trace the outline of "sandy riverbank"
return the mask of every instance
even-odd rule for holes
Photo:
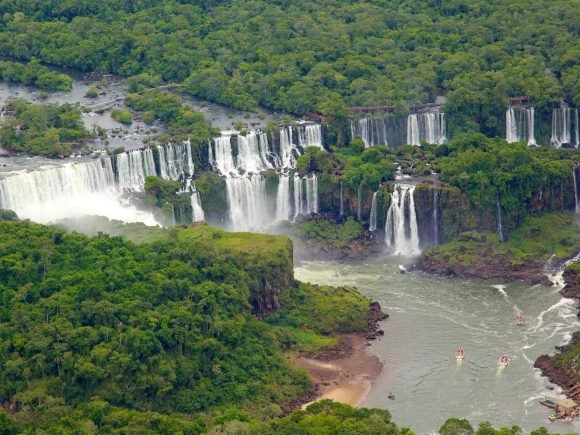
[[[321,353],[312,358],[291,356],[292,365],[296,368],[301,368],[307,371],[316,391],[316,398],[303,405],[304,407],[315,401],[328,398],[343,403],[356,406],[361,402],[370,390],[374,381],[382,371],[382,365],[378,358],[369,351],[368,341],[364,336],[351,334],[341,336],[343,345],[338,349]]]

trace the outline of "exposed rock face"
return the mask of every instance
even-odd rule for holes
[[[375,339],[380,336],[384,335],[384,331],[379,328],[379,322],[388,318],[389,316],[382,311],[379,303],[375,301],[369,305],[369,311],[367,328],[366,335],[366,339]]]
[[[536,359],[534,367],[541,369],[542,375],[547,377],[549,381],[560,386],[567,392],[575,385],[575,381],[570,374],[570,371],[558,364],[557,357],[558,355],[551,357],[546,355],[542,355]],[[580,344],[580,331],[574,333],[572,340],[568,345],[559,348],[561,355],[571,351]],[[579,400],[580,390],[577,390],[577,394],[568,394],[573,399]]]

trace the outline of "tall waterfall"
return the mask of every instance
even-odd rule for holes
[[[377,199],[377,195],[378,191],[373,192],[372,202],[370,215],[369,224],[369,231],[373,232],[376,231],[377,227],[377,204],[376,206]]]
[[[293,180],[294,198],[294,216],[295,218],[302,214],[304,215],[312,213],[318,213],[318,182],[316,174],[314,174],[310,177],[304,177],[302,178],[296,173]]]
[[[408,116],[407,131],[407,144],[411,145],[420,146],[419,128],[418,119],[416,114],[411,114]]]
[[[578,192],[577,183],[576,172],[577,166],[574,166],[572,170],[573,176],[574,191],[575,203],[575,212],[576,214],[580,214],[579,202],[578,197]]]
[[[552,112],[552,127],[550,143],[551,146],[559,148],[563,145],[570,145],[578,148],[580,144],[579,129],[578,109],[564,107],[562,108],[555,108]]]
[[[278,138],[273,138],[261,131],[252,131],[244,135],[236,131],[225,131],[209,143],[208,152],[208,161],[217,172],[226,177],[229,230],[247,230],[260,231],[276,221],[286,220],[299,215],[318,211],[318,181],[316,175],[302,178],[296,173],[292,178],[291,173],[296,168],[296,158],[309,146],[322,147],[322,130],[319,124],[301,122],[296,125],[280,127]],[[269,199],[266,193],[266,181],[261,173],[270,170],[276,171],[280,176],[274,205],[274,198]]]
[[[205,218],[203,208],[202,209],[199,193],[197,190],[194,190],[191,195],[192,217],[192,222],[196,222],[203,221]]]
[[[356,121],[351,121],[351,137],[353,138],[357,136],[361,137],[365,147],[371,147],[377,145],[384,145],[388,147],[387,128],[385,119],[379,118],[363,118]]]
[[[120,153],[116,155],[116,162],[118,178],[118,185],[120,189],[128,191],[142,191],[147,176],[152,176],[156,175],[155,164],[153,156],[153,152],[150,148],[143,150],[136,150]]]
[[[291,218],[290,211],[290,177],[286,175],[280,175],[277,193],[276,204],[276,221],[288,220]]]
[[[502,215],[501,206],[498,193],[496,193],[496,198],[497,218],[497,232],[501,242],[504,242],[503,228],[502,221]]]
[[[445,143],[447,141],[446,132],[446,123],[444,113],[440,112],[425,112],[427,113],[413,114],[409,114],[407,122],[407,144],[412,145],[420,146],[421,141],[431,144],[437,145]]]
[[[506,140],[508,143],[521,142],[526,142],[530,146],[536,146],[535,133],[535,112],[533,107],[526,108],[511,106],[506,110]]]
[[[393,250],[394,253],[406,256],[412,256],[420,254],[418,228],[413,194],[415,189],[415,185],[401,184],[397,184],[391,195],[391,204],[387,212],[387,217],[385,229],[385,241],[388,248]]]
[[[438,197],[438,193],[439,193],[438,189],[434,189],[433,202],[433,239],[434,245],[438,245],[439,243],[439,216]]]
[[[300,125],[298,132],[298,143],[300,147],[305,148],[309,146],[319,147],[323,150],[322,129],[320,124],[312,124],[310,123],[305,125]]]
[[[272,220],[267,211],[267,204],[265,180],[261,175],[251,175],[247,177],[230,177],[226,178],[226,188],[228,204],[228,215],[229,226],[231,230],[240,231],[247,231],[261,229],[271,222]]]

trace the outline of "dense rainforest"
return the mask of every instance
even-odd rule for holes
[[[438,94],[449,96],[445,109],[451,120],[450,131],[480,130],[489,135],[500,135],[503,111],[509,97],[530,96],[532,104],[541,110],[549,110],[564,97],[569,103],[580,104],[577,14],[574,3],[567,0],[469,1],[372,0],[352,2],[334,1],[206,1],[202,2],[145,0],[141,1],[106,0],[97,4],[82,0],[32,2],[24,0],[3,0],[0,4],[3,14],[0,18],[0,55],[14,60],[31,61],[89,72],[111,73],[130,77],[146,72],[165,81],[184,83],[186,92],[237,108],[249,108],[258,104],[296,114],[318,111],[327,115],[340,117],[347,106],[390,105],[398,106],[433,101]]]

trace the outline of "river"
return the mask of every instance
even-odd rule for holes
[[[552,412],[537,403],[542,394],[550,397],[562,397],[533,366],[534,360],[541,354],[554,352],[554,346],[564,344],[578,327],[574,300],[561,298],[558,287],[529,286],[519,282],[508,283],[435,277],[419,272],[400,274],[398,266],[402,261],[396,257],[383,257],[355,263],[321,262],[303,262],[295,268],[296,279],[320,284],[356,286],[363,294],[379,302],[390,317],[382,326],[386,335],[372,344],[371,348],[385,365],[383,371],[361,406],[389,409],[397,425],[410,427],[420,434],[434,433],[449,417],[466,418],[475,426],[482,421],[490,421],[496,427],[517,424],[527,432],[545,425],[550,431],[567,433],[580,431],[580,423],[550,423],[547,418]],[[505,368],[498,368],[497,361],[504,352],[511,356],[511,364]],[[453,351],[459,346],[464,347],[466,356],[464,362],[456,362]],[[513,321],[514,313],[522,313],[525,318],[525,326],[516,326]],[[395,394],[395,401],[387,398],[388,392]]]

